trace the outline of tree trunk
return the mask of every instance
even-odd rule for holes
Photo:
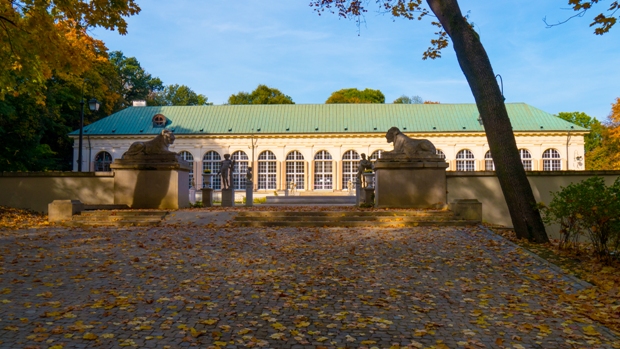
[[[487,138],[496,169],[496,173],[506,200],[517,237],[540,243],[549,242],[539,211],[536,209],[534,196],[522,164],[506,108],[494,73],[491,64],[478,35],[462,15],[457,0],[426,0],[430,7],[451,39],[461,68],[468,82],[474,97],[485,128]]]

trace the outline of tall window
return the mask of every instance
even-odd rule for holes
[[[304,176],[305,178],[304,157],[300,152],[296,151],[292,151],[287,155],[286,160],[286,178],[287,184],[291,182],[295,183],[297,190],[304,190]]]
[[[485,171],[495,171],[494,163],[490,150],[486,152],[485,157]]]
[[[326,151],[320,151],[315,155],[314,162],[314,189],[318,190],[327,189],[333,189],[333,179],[332,168],[333,166],[332,157],[330,153]]]
[[[525,149],[519,149],[520,156],[523,166],[526,171],[532,171],[532,157],[529,151]]]
[[[456,158],[456,171],[475,171],[475,158],[473,154],[470,150],[465,149],[458,152]]]
[[[347,183],[350,181],[355,184],[356,173],[357,175],[357,169],[359,164],[360,156],[357,152],[353,150],[348,150],[350,151],[345,152],[343,156],[342,163],[343,170],[342,177],[342,188],[347,188]]]
[[[561,170],[561,163],[560,156],[559,152],[555,149],[548,149],[543,152],[543,171],[557,171]]]
[[[246,188],[246,178],[249,159],[246,153],[242,151],[235,151],[230,157],[235,160],[235,164],[233,174],[233,183],[234,189],[238,190],[242,190]]]
[[[95,165],[94,171],[103,171],[107,172],[111,171],[110,166],[112,162],[112,157],[109,152],[103,151],[101,152],[100,152],[96,155],[95,160],[94,167]]]
[[[276,155],[270,151],[264,151],[259,155],[258,160],[258,189],[276,189],[277,168]]]
[[[221,177],[216,174],[221,169],[221,158],[220,154],[214,151],[208,151],[203,157],[203,170],[210,170],[212,175],[211,178],[212,182],[211,185],[213,189],[217,190],[221,190]],[[203,176],[203,188],[204,186],[204,181],[206,178],[206,176]]]
[[[187,161],[190,165],[189,178],[189,187],[191,188],[194,183],[194,174],[193,163],[194,159],[192,154],[186,151],[183,151],[179,153],[179,154],[183,160]]]
[[[383,150],[376,150],[370,155],[369,160],[374,161],[381,158],[381,154],[383,153]]]
[[[438,149],[436,149],[436,155],[438,155],[443,159],[447,158],[446,157],[445,154],[442,150]]]

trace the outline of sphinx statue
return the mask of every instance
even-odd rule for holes
[[[442,160],[436,153],[436,148],[428,139],[414,139],[409,137],[404,134],[396,127],[391,127],[386,134],[387,143],[394,143],[394,151],[386,151],[381,154],[381,160],[398,160],[421,159],[430,160],[432,161],[437,159]]]
[[[175,141],[175,137],[172,131],[163,129],[162,132],[153,139],[149,141],[140,141],[132,143],[127,151],[123,154],[122,159],[126,160],[143,159],[150,156],[163,156],[167,158],[170,157],[177,157],[176,153],[167,149]]]

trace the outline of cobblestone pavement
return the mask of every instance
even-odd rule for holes
[[[15,231],[0,231],[0,348],[105,348],[122,347],[171,348],[193,347],[208,348],[339,348],[620,348],[618,338],[602,326],[572,312],[569,306],[558,302],[557,294],[584,287],[508,242],[478,228],[298,228],[264,229],[223,227],[216,229],[171,225],[154,228],[116,228],[68,229],[55,227]]]

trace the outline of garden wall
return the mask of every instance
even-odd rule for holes
[[[494,172],[447,172],[448,201],[459,199],[477,199],[482,202],[483,220],[487,222],[512,227],[512,221],[498,180]],[[593,176],[600,176],[604,178],[607,185],[611,185],[620,175],[620,171],[528,171],[527,175],[535,197],[536,201],[548,204],[551,200],[551,192],[556,192],[572,183],[579,182]],[[546,228],[551,237],[559,230],[557,226],[550,226]]]
[[[76,199],[86,204],[114,204],[114,176],[112,172],[23,172],[0,172],[0,205],[28,209],[39,212],[47,213],[48,206],[53,200]]]

